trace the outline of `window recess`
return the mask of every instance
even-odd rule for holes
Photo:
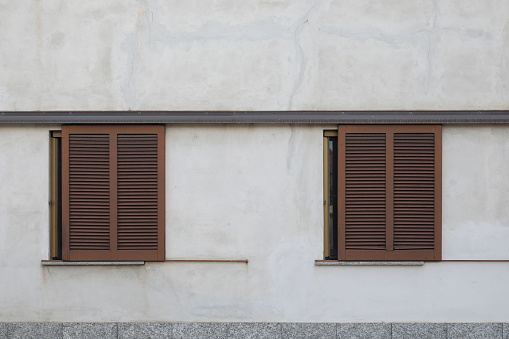
[[[337,131],[324,131],[323,142],[323,156],[324,162],[323,167],[324,189],[323,203],[324,207],[324,256],[325,260],[338,260],[338,230],[337,191],[338,193],[337,186],[338,181],[337,168],[338,163],[337,158]]]
[[[76,125],[62,127],[60,142],[55,131],[51,137],[52,163],[51,177],[52,181],[51,213],[52,217],[51,236],[51,258],[67,261],[164,261],[164,223],[164,189],[165,185],[164,174],[164,126]],[[60,194],[53,194],[54,188],[57,193],[61,184]]]
[[[422,261],[441,260],[441,126],[433,125],[343,125],[338,128],[337,139],[337,153],[332,152],[332,157],[336,154],[337,164],[337,182],[337,259],[345,261]],[[336,208],[329,206],[326,211],[325,259],[332,259],[330,237],[334,229],[330,224],[334,217],[330,212]],[[324,185],[329,200],[333,205],[331,175],[324,170]],[[324,148],[324,157],[328,163],[331,158],[330,151],[326,156]],[[334,138],[325,133],[323,138]]]
[[[62,135],[61,131],[50,131],[50,197],[49,201],[50,209],[50,258],[53,260],[62,260],[62,212],[61,208],[62,196],[62,190],[61,181],[62,177],[61,166],[61,139]]]

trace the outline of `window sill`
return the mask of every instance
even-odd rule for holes
[[[425,261],[344,261],[322,260],[315,260],[315,266],[423,266]]]
[[[143,265],[146,263],[143,261],[107,261],[85,262],[68,261],[50,260],[42,260],[41,263],[42,266],[134,266]]]
[[[133,266],[144,265],[146,261],[89,261],[91,262],[83,261],[73,261],[51,260],[41,260],[41,265],[44,266]],[[169,259],[161,262],[155,261],[151,263],[242,263],[247,264],[249,260],[245,259]]]

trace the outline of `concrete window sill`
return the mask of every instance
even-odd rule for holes
[[[425,261],[337,261],[315,260],[315,266],[423,266]]]
[[[41,263],[42,266],[129,266],[144,265],[146,261],[97,261],[93,262],[77,261],[48,260],[42,260]],[[248,259],[170,259],[165,261],[157,262],[155,261],[151,263],[241,263],[248,264]]]
[[[143,261],[107,261],[101,262],[103,261],[93,262],[74,262],[45,260],[42,260],[41,263],[42,266],[132,266],[143,265],[146,263]]]

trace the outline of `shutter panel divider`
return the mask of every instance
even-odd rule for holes
[[[118,249],[118,211],[118,207],[117,200],[118,195],[117,184],[117,156],[118,150],[117,143],[117,133],[112,131],[110,134],[110,253],[114,254]]]
[[[346,150],[346,126],[340,125],[338,129],[338,192],[338,224],[338,260],[346,260],[346,217],[344,212],[346,204],[346,170],[345,172],[346,162],[345,158]]]
[[[158,217],[158,242],[157,261],[163,261],[166,259],[165,254],[165,240],[166,242],[165,233],[165,212],[166,208],[165,201],[165,189],[166,185],[165,180],[165,132],[164,128],[157,129],[157,135],[158,139],[157,143],[158,151],[158,185],[157,187],[158,191],[157,195],[158,199],[158,208],[159,212]]]
[[[394,247],[394,132],[391,128],[386,134],[386,251],[393,251]]]
[[[70,250],[69,227],[69,194],[65,194],[65,192],[69,192],[69,126],[64,125],[62,128],[62,145],[61,143],[62,151],[62,211],[62,260],[70,260]]]
[[[435,256],[434,260],[442,260],[442,126],[438,125],[434,126],[435,148],[435,170],[434,174],[435,186],[434,196],[435,200],[434,202],[435,224],[435,236],[434,240]]]

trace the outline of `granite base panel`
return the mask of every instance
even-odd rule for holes
[[[254,338],[297,339],[301,338],[348,339],[364,338],[383,339],[429,338],[438,339],[466,339],[470,338],[483,339],[509,339],[509,323],[233,323],[197,322],[193,323],[165,322],[150,323],[140,322],[118,323],[114,322],[104,323],[88,323],[24,322],[10,323],[0,322],[0,339],[36,339],[91,339],[95,338],[116,339],[153,338],[182,339],[213,338]]]

